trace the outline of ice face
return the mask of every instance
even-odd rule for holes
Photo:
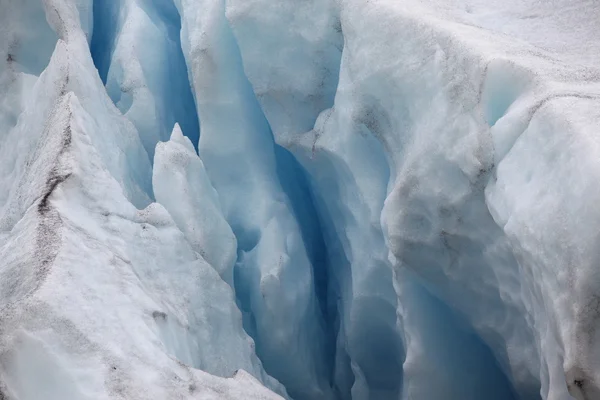
[[[337,7],[334,1],[305,1],[300,4],[290,1],[283,1],[273,4],[269,1],[257,0],[245,1],[236,0],[227,2],[226,14],[234,31],[242,56],[245,72],[263,109],[271,127],[276,134],[300,134],[311,130],[320,112],[332,106],[338,79],[343,38]]]
[[[597,258],[598,222],[598,69],[600,8],[592,2],[497,0],[342,1],[188,0],[6,0],[0,4],[0,368],[0,398],[20,400],[58,399],[223,399],[450,400],[511,399],[588,400],[600,397]]]

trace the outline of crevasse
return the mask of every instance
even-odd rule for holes
[[[363,400],[595,399],[599,394],[597,303],[600,281],[596,279],[598,120],[598,9],[593,2],[560,0],[544,5],[532,1],[356,0],[114,0],[7,0],[0,4],[0,337],[0,398],[22,400],[51,399],[312,399]]]
[[[316,154],[317,135],[310,149],[311,162],[305,162],[305,154],[295,151],[309,178],[311,198],[298,191],[285,193],[297,204],[315,204],[317,209],[296,217],[306,225],[319,225],[303,236],[309,249],[311,238],[323,235],[328,260],[322,266],[312,261],[314,287],[308,295],[320,299],[330,332],[292,332],[282,343],[296,342],[296,335],[307,336],[321,357],[305,360],[306,348],[297,354],[289,351],[289,344],[277,352],[266,352],[260,343],[277,341],[277,321],[257,322],[251,290],[246,282],[252,278],[244,274],[246,260],[238,258],[237,270],[241,271],[235,287],[242,310],[248,313],[246,328],[257,341],[257,353],[265,364],[265,369],[285,385],[291,396],[299,398],[399,398],[402,388],[402,365],[405,355],[396,316],[397,300],[392,281],[392,270],[387,260],[387,250],[381,230],[362,234],[361,229],[379,221],[369,221],[381,213],[389,172],[381,144],[372,139],[342,145],[342,150],[320,158]],[[221,175],[225,169],[236,167],[233,161],[211,160],[213,152],[232,152],[231,139],[226,146],[212,138],[210,128],[221,141],[225,131],[231,130],[232,138],[242,142],[252,135],[237,126],[233,128],[219,116],[221,103],[227,102],[227,119],[247,118],[260,121],[265,119],[261,110],[254,105],[255,97],[267,103],[269,95],[253,85],[255,94],[248,90],[246,71],[231,71],[237,67],[223,65],[242,61],[243,49],[229,31],[230,18],[226,20],[223,2],[208,2],[201,8],[195,4],[188,14],[201,14],[186,24],[184,17],[182,37],[189,36],[188,64],[191,71],[203,129],[199,147],[201,157],[208,163],[213,163]],[[315,50],[327,54],[318,70],[322,77],[313,77],[310,69],[306,80],[296,81],[301,88],[283,91],[283,98],[279,95],[277,106],[287,105],[284,116],[274,111],[272,119],[300,125],[300,132],[314,124],[318,113],[325,111],[324,121],[329,122],[328,108],[332,106],[338,83],[343,44],[341,26],[332,6],[326,6],[323,23],[316,26],[322,37],[312,48],[303,44],[302,37],[288,37],[289,43],[300,43],[298,51],[309,60]],[[473,334],[461,343],[467,353],[473,347],[473,362],[491,370],[477,383],[484,387],[488,374],[502,386],[509,388],[485,346]],[[230,179],[231,175],[245,181],[250,170],[246,167],[227,177],[226,182],[232,193],[240,194],[240,183]],[[370,203],[354,203],[353,194],[370,190],[381,191]],[[293,366],[299,360],[318,374],[318,378],[312,377],[303,378]],[[259,126],[268,141],[261,146],[260,153],[269,158],[265,150],[271,147],[271,127],[262,122]],[[244,228],[236,220],[230,219],[239,242],[246,242]],[[318,281],[318,268],[326,268],[327,288],[324,294]],[[319,324],[320,313],[313,310],[304,324]],[[299,178],[288,174],[279,180],[288,184]],[[358,171],[352,169],[351,158],[363,161]],[[283,312],[290,313],[299,305],[296,298]],[[320,387],[314,392],[299,392],[294,385],[305,388]],[[203,57],[192,58],[195,47],[201,48]],[[180,13],[185,14],[190,5],[183,2],[179,6]],[[315,136],[328,128],[317,123]],[[329,128],[338,132],[348,128],[343,125]],[[499,398],[507,398],[505,389],[497,391]],[[269,252],[276,252],[276,244],[268,243]],[[449,313],[448,330],[452,326],[454,317]],[[249,157],[249,146],[244,146],[244,158]],[[248,30],[237,37],[253,37]],[[224,79],[223,88],[212,82]],[[283,141],[283,145],[294,152],[294,147]],[[236,97],[243,97],[243,101],[235,105]],[[199,41],[195,35],[198,30],[203,38]],[[282,67],[292,69],[293,61]],[[311,85],[316,86],[317,96],[313,94]],[[268,259],[261,259],[259,264],[268,264]],[[283,286],[282,291],[291,290],[292,286]],[[253,67],[244,64],[244,68],[251,71]],[[263,203],[266,193],[259,193]],[[278,217],[277,224],[282,224],[283,217]],[[310,176],[313,168],[320,172]],[[276,37],[280,32],[267,32]],[[217,26],[203,27],[209,22]],[[232,195],[221,194],[223,200]],[[364,163],[372,166],[365,171]],[[282,170],[281,160],[276,169]]]

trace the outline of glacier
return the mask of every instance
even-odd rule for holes
[[[193,0],[0,0],[0,400],[172,399],[415,400],[600,400],[600,337],[598,260],[600,179],[600,68],[600,6],[593,0]]]

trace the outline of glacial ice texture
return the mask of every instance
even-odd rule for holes
[[[600,400],[600,289],[598,243],[600,239],[600,69],[600,7],[595,0],[173,0],[0,0],[0,400],[192,399],[395,400]]]

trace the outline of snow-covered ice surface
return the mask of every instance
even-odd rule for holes
[[[600,184],[600,3],[589,0],[0,0],[0,400],[154,399],[435,400],[591,400],[600,399],[600,255]]]

